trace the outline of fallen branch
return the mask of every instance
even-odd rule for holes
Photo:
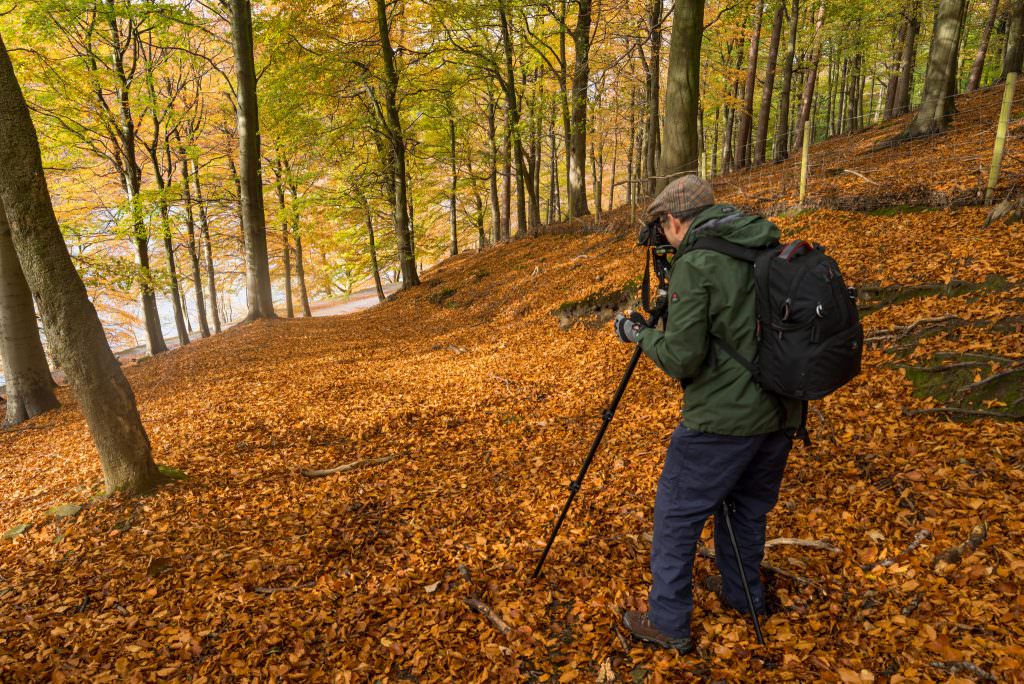
[[[987,681],[996,681],[996,678],[988,672],[968,661],[949,661],[945,662],[933,661],[928,664],[932,667],[945,670],[953,674],[962,673],[966,673],[980,680]]]
[[[842,169],[842,172],[849,173],[877,186],[882,186],[879,182],[873,180],[867,177],[863,174],[855,170],[849,169]]]
[[[910,416],[926,414],[944,414],[961,415],[981,417],[990,417],[1013,421],[1020,421],[1024,420],[1024,416],[1020,416],[1002,412],[996,411],[976,409],[966,409],[954,407],[937,407],[933,408],[917,409],[912,410],[908,409],[903,410],[904,415]]]
[[[983,521],[973,527],[964,543],[941,552],[936,555],[933,561],[933,568],[942,563],[957,564],[965,557],[977,550],[987,537],[988,530],[987,523]]]
[[[479,600],[474,598],[466,598],[462,600],[470,607],[488,619],[494,627],[504,635],[508,636],[513,630],[491,607]]]
[[[402,455],[391,455],[380,457],[360,460],[331,468],[321,470],[299,469],[302,475],[309,478],[318,478],[341,473],[352,471],[363,467],[382,464],[400,458]]]
[[[278,587],[255,587],[252,592],[268,595],[282,591],[293,591],[311,588],[317,583],[311,580],[297,585]]]
[[[893,365],[898,368],[902,368],[919,372],[944,372],[952,370],[969,368],[976,369],[982,366],[989,365],[985,362],[981,361],[972,362],[971,361],[957,363],[931,366],[916,366],[909,364],[898,363]]]
[[[765,544],[765,548],[770,548],[776,546],[790,545],[816,549],[828,551],[832,553],[838,553],[840,549],[828,542],[819,540],[781,537],[769,540]]]

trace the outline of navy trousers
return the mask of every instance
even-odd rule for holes
[[[716,562],[722,575],[724,599],[736,610],[749,612],[733,549],[724,523],[716,513],[726,498],[733,504],[732,523],[749,588],[757,611],[764,612],[764,593],[759,571],[764,552],[766,516],[776,503],[791,443],[790,437],[783,431],[747,437],[726,436],[695,431],[680,424],[673,434],[658,485],[655,504],[651,568],[653,578],[649,598],[649,617],[653,625],[672,637],[689,636],[692,607],[692,572],[697,543],[708,516],[715,515],[715,540]]]

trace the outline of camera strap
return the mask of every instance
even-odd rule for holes
[[[652,313],[651,309],[650,294],[650,272],[651,250],[649,246],[646,250],[644,273],[641,286],[641,302],[644,309],[648,314]]]

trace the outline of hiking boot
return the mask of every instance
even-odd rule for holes
[[[622,617],[623,624],[630,632],[637,639],[658,645],[663,648],[676,650],[680,655],[688,653],[693,647],[691,639],[687,637],[674,638],[662,632],[650,622],[647,613],[636,611],[626,611]]]

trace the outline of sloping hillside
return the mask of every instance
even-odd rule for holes
[[[778,219],[785,231],[826,243],[863,294],[870,344],[863,376],[812,412],[813,447],[796,447],[768,537],[823,540],[836,552],[778,543],[767,554],[771,592],[781,610],[766,623],[767,647],[756,647],[750,625],[698,588],[694,623],[699,652],[683,659],[637,646],[618,627],[618,610],[643,606],[653,497],[665,445],[678,416],[678,388],[647,362],[641,365],[539,582],[528,577],[629,355],[592,308],[624,304],[644,262],[629,230],[542,236],[451,259],[429,273],[424,285],[378,308],[345,317],[252,324],[127,369],[158,460],[189,475],[149,498],[97,500],[100,471],[82,420],[65,390],[60,398],[70,406],[0,436],[0,530],[31,522],[29,531],[0,545],[0,680],[104,681],[182,679],[389,681],[677,681],[683,677],[741,680],[1024,678],[1024,511],[1024,439],[1017,365],[1024,356],[1024,226],[981,228],[983,209],[963,208],[874,215],[823,209]],[[318,480],[298,471],[385,456],[395,460]],[[475,597],[509,626],[507,635],[465,602]],[[52,520],[46,511],[65,502],[84,506],[77,516]],[[629,223],[622,209],[608,217],[612,226]],[[696,567],[698,581],[714,567],[703,558]]]

